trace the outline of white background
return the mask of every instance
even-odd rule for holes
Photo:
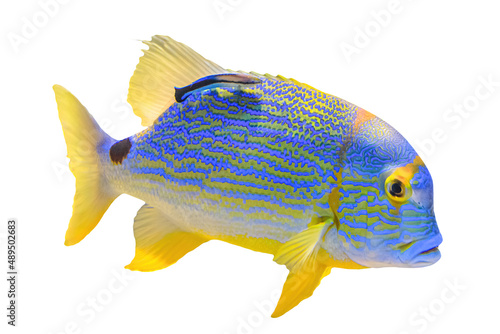
[[[499,224],[498,211],[499,168],[498,163],[500,88],[499,6],[493,1],[403,1],[382,27],[373,14],[392,8],[389,0],[323,1],[206,0],[200,1],[94,1],[71,0],[50,9],[51,16],[44,15],[43,1],[3,1],[0,9],[1,145],[1,271],[6,267],[5,236],[7,217],[17,217],[20,225],[18,328],[6,326],[6,281],[0,283],[1,332],[18,333],[362,333],[493,333],[498,331],[499,298],[498,251]],[[279,319],[269,318],[287,271],[273,262],[271,256],[215,241],[203,245],[170,268],[152,273],[129,272],[122,268],[134,258],[133,219],[142,202],[125,195],[116,200],[95,230],[82,243],[68,248],[63,245],[65,231],[71,214],[75,180],[67,168],[66,149],[51,85],[60,83],[75,94],[113,138],[123,138],[141,130],[140,121],[125,103],[129,80],[141,54],[141,41],[155,34],[169,35],[224,67],[286,75],[357,104],[384,119],[402,133],[422,155],[431,172],[435,186],[435,210],[444,241],[441,247],[442,259],[431,267],[416,269],[333,270],[311,297]],[[456,120],[458,114],[448,109],[465,104],[472,111]],[[340,46],[358,46],[357,53],[346,58]],[[480,77],[498,82],[488,91]],[[371,36],[363,41],[359,31],[367,29]],[[27,22],[38,25],[37,31],[29,31]],[[124,274],[125,283],[114,279]]]

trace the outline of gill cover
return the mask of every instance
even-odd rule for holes
[[[437,248],[441,241],[434,214],[432,201],[433,193],[432,180],[422,160],[403,136],[387,123],[363,110],[359,110],[352,135],[346,149],[345,162],[341,180],[340,206],[337,212],[340,222],[338,236],[345,252],[351,259],[361,265],[369,267],[378,267],[393,266],[408,267],[430,265],[439,259]],[[435,248],[433,255],[424,253]]]

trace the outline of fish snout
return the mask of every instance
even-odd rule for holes
[[[403,263],[410,267],[423,267],[431,265],[435,263],[440,259],[441,255],[438,246],[442,243],[443,239],[439,232],[431,237],[411,242],[411,245],[401,254],[400,258]]]

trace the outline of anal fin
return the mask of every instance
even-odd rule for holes
[[[134,258],[130,264],[124,268],[140,271],[153,271],[165,268],[175,263],[186,254],[191,251],[208,240],[196,234],[184,231],[168,221],[164,214],[158,209],[146,204],[138,211],[134,221],[134,234],[136,241],[136,253]]]

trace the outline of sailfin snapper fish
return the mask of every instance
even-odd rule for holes
[[[70,162],[69,166],[76,179],[73,213],[66,234],[65,245],[75,245],[94,229],[115,198],[124,193],[146,201],[134,219],[135,257],[126,268],[139,271],[154,271],[170,266],[203,243],[216,239],[256,251],[274,255],[274,261],[287,266],[289,274],[272,318],[281,316],[310,295],[333,267],[356,269],[372,267],[422,267],[435,263],[440,257],[438,246],[443,241],[436,222],[433,205],[433,185],[430,173],[414,149],[394,128],[369,112],[337,97],[322,92],[293,79],[265,74],[229,71],[206,59],[185,45],[165,36],[153,36],[142,56],[130,81],[128,101],[146,129],[135,135],[121,140],[114,139],[103,131],[81,103],[65,88],[55,84],[54,89]]]

